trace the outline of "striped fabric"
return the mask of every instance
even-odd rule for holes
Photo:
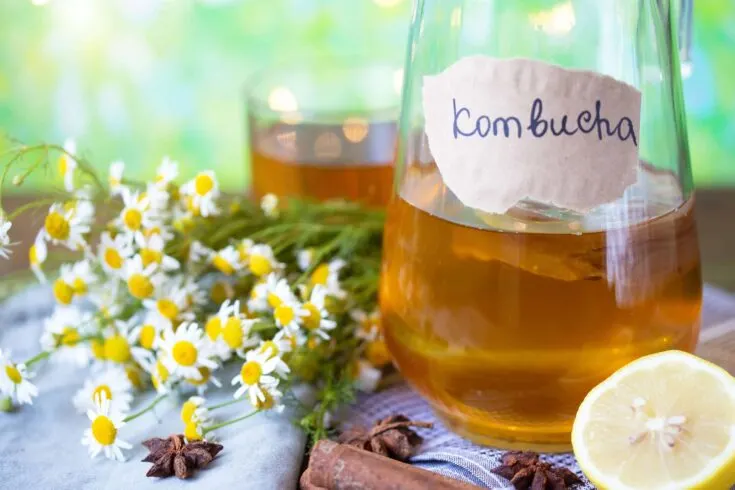
[[[416,429],[425,440],[417,455],[412,458],[411,464],[439,473],[445,476],[472,483],[481,487],[493,489],[513,489],[507,480],[494,474],[490,470],[498,466],[503,451],[492,448],[479,446],[465,440],[449,431],[434,415],[428,403],[403,383],[376,394],[362,397],[348,414],[343,425],[348,426],[355,424],[370,427],[378,420],[394,414],[402,414],[413,420],[434,422],[434,429]],[[710,287],[705,287],[703,314],[703,338],[707,335],[707,328],[720,324],[725,320],[735,318],[735,298],[726,292]],[[563,466],[573,471],[581,477],[586,484],[575,487],[581,490],[594,488],[582,474],[573,455],[567,454],[541,455],[542,459],[556,465]]]

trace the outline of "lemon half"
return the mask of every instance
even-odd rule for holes
[[[735,378],[719,367],[693,355],[678,351],[669,351],[644,357],[624,366],[590,392],[580,406],[573,426],[572,441],[575,455],[581,468],[591,481],[600,488],[616,490],[635,489],[657,490],[662,489],[728,489],[735,481]]]

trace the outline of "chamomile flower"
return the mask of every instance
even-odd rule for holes
[[[10,240],[8,233],[13,224],[2,216],[0,216],[0,257],[7,259],[11,251],[9,250]]]
[[[280,269],[284,266],[276,260],[272,249],[270,246],[261,244],[250,246],[247,265],[250,272],[257,277],[262,277]]]
[[[251,290],[250,297],[247,304],[249,310],[253,312],[266,312],[269,308],[273,309],[285,299],[291,300],[296,298],[291,290],[286,279],[281,278],[277,273],[271,273],[259,282],[255,284]]]
[[[281,402],[282,392],[278,390],[276,385],[261,385],[260,390],[263,396],[262,399],[258,397],[253,405],[253,407],[259,410],[272,410],[279,413],[283,411],[285,407]]]
[[[103,283],[98,283],[93,286],[89,294],[89,299],[94,305],[96,310],[101,317],[106,320],[111,320],[118,317],[123,307],[123,303],[119,297],[121,284],[119,280],[114,277]]]
[[[187,441],[199,441],[203,439],[205,434],[203,425],[205,424],[197,419],[193,419],[193,420],[185,424],[184,432],[184,436]]]
[[[313,261],[314,257],[314,250],[311,248],[307,249],[302,249],[297,251],[296,254],[297,264],[300,270],[305,271],[310,267]]]
[[[255,406],[258,402],[262,403],[266,401],[266,396],[264,390],[265,387],[277,387],[279,379],[272,375],[280,359],[277,357],[271,357],[266,353],[260,353],[255,350],[251,350],[246,354],[246,358],[241,367],[239,374],[232,379],[232,385],[240,384],[241,385],[234,394],[234,398],[241,398],[246,392],[252,405]]]
[[[90,428],[86,429],[83,437],[81,441],[83,445],[88,446],[90,457],[94,459],[102,452],[109,459],[116,460],[122,462],[126,461],[121,449],[131,449],[132,445],[125,441],[118,438],[118,432],[125,424],[123,415],[111,408],[111,401],[103,397],[98,397],[95,403],[95,408],[86,412],[91,422]]]
[[[236,313],[235,305],[226,299],[221,305],[218,312],[208,318],[205,327],[205,338],[209,345],[210,351],[217,357],[224,361],[229,359],[232,354],[232,350],[223,337],[224,329],[231,315]],[[234,334],[230,333],[231,337]]]
[[[133,346],[137,338],[135,330],[135,320],[131,319],[127,321],[119,320],[114,320],[114,328],[107,330],[104,340],[104,358],[109,362],[124,365],[134,359],[137,361],[148,356],[148,353],[144,348],[138,353]]]
[[[99,398],[109,400],[111,410],[122,413],[128,412],[133,398],[132,394],[133,386],[124,369],[119,367],[109,367],[103,371],[93,375],[85,381],[84,385],[75,395],[73,399],[74,405],[79,413],[83,413],[96,408],[95,400]]]
[[[194,323],[182,323],[175,332],[170,328],[165,329],[159,346],[162,352],[161,361],[171,375],[190,379],[199,380],[203,377],[198,368],[205,367],[212,369],[217,369],[217,363],[209,358],[210,353],[206,349],[206,345],[203,339],[203,331]]]
[[[245,349],[257,344],[257,340],[250,337],[250,330],[255,321],[251,319],[246,319],[240,311],[240,302],[235,300],[229,314],[222,324],[221,329],[221,334],[222,338],[229,348],[242,356]]]
[[[276,325],[283,329],[290,331],[297,331],[304,321],[310,314],[309,310],[305,309],[298,300],[286,298],[282,300],[279,296],[279,302],[273,311],[273,315]],[[269,297],[269,301],[273,299],[273,297]]]
[[[16,364],[12,362],[9,350],[4,353],[0,349],[0,393],[11,398],[13,402],[21,404],[32,404],[32,398],[38,396],[38,388],[29,381],[32,377],[24,363]]]
[[[284,339],[282,338],[265,341],[261,341],[257,348],[258,352],[262,353],[268,356],[268,358],[276,358],[280,361],[275,366],[274,370],[279,376],[284,377],[290,372],[288,365],[282,360],[281,356],[291,350],[291,346],[289,341]]]
[[[155,311],[148,311],[141,324],[134,328],[133,332],[135,340],[141,347],[147,350],[152,351],[156,349],[158,341],[162,332],[171,325],[170,321]]]
[[[312,286],[321,285],[327,288],[327,294],[341,299],[345,297],[346,293],[341,287],[339,280],[339,272],[346,264],[345,260],[335,259],[328,263],[320,264],[313,272],[310,278],[310,283]]]
[[[165,188],[178,177],[179,172],[178,167],[178,163],[167,156],[165,156],[157,169],[156,176],[154,180],[156,186],[160,188]]]
[[[169,212],[167,211],[170,197],[165,188],[159,186],[154,183],[148,183],[144,195],[148,201],[148,209],[155,212],[158,216],[158,218],[161,218]]]
[[[40,232],[33,244],[29,249],[28,254],[30,268],[40,283],[45,283],[46,279],[45,275],[41,267],[47,257],[47,247],[43,236]]]
[[[237,245],[237,250],[239,254],[242,264],[249,264],[250,251],[254,244],[254,241],[246,238],[240,241]]]
[[[97,281],[97,277],[92,271],[90,263],[86,260],[82,260],[73,264],[63,264],[60,269],[60,275],[53,285],[53,294],[58,303],[65,305],[69,305],[75,297],[85,296],[89,292],[89,287]]]
[[[72,250],[77,250],[87,244],[83,236],[90,231],[90,223],[87,210],[89,206],[83,206],[81,211],[75,206],[65,206],[59,203],[55,203],[50,208],[44,222],[44,226],[42,230],[42,237],[54,244],[61,244]]]
[[[200,396],[191,396],[182,405],[180,413],[181,420],[185,425],[194,421],[199,421],[205,423],[209,421],[211,417],[208,409],[205,405],[206,399]]]
[[[197,393],[200,395],[204,394],[210,384],[221,389],[222,385],[218,378],[213,375],[213,370],[206,367],[200,367],[199,370],[201,377],[198,379],[188,378],[184,378],[184,381],[190,386],[196,389]]]
[[[74,189],[74,174],[77,167],[77,161],[73,158],[76,152],[76,145],[75,141],[71,139],[67,139],[64,143],[63,147],[64,151],[58,161],[58,170],[60,175],[64,181],[65,188],[68,192],[72,192]]]
[[[217,215],[219,212],[216,202],[220,194],[218,183],[213,171],[202,171],[193,179],[182,186],[181,193],[190,200],[189,208],[204,217]]]
[[[89,330],[91,315],[82,312],[74,306],[64,307],[59,306],[55,309],[51,316],[44,321],[44,331],[40,340],[43,350],[53,353],[52,358],[59,361],[72,363],[84,367],[90,359],[90,351],[81,340]]]
[[[151,264],[156,264],[163,270],[168,272],[180,269],[180,263],[174,258],[165,254],[165,240],[160,234],[153,234],[148,236],[144,236],[138,241],[139,251],[144,268]]]
[[[101,233],[100,243],[98,247],[98,253],[99,261],[105,271],[115,277],[121,276],[124,269],[125,261],[133,255],[133,248],[124,235],[120,234],[114,238],[107,232]]]
[[[124,162],[120,161],[116,161],[111,164],[109,168],[108,179],[109,190],[111,195],[117,195],[121,193],[123,187],[122,183],[124,170],[125,166]]]
[[[265,215],[269,217],[277,217],[279,213],[278,207],[279,201],[278,197],[271,193],[267,193],[261,200],[261,208]]]
[[[350,316],[357,324],[356,336],[361,339],[365,340],[369,342],[375,340],[380,335],[380,323],[381,319],[379,311],[375,310],[369,314],[364,311],[359,309],[350,311]]]
[[[240,255],[238,251],[234,246],[230,245],[218,251],[211,256],[211,265],[224,274],[228,276],[232,275],[238,272],[242,269],[242,264],[240,260]]]
[[[184,320],[193,321],[193,313],[186,311],[189,306],[187,292],[181,285],[182,280],[169,280],[158,289],[153,298],[143,300],[144,307],[150,311],[155,313],[169,325],[173,326]]]
[[[149,207],[149,198],[141,195],[126,188],[123,188],[121,194],[124,206],[115,222],[119,230],[128,238],[129,242],[138,241],[144,239],[143,230],[158,225],[158,217]]]
[[[141,300],[153,297],[157,289],[165,279],[162,273],[159,272],[157,264],[143,265],[143,261],[141,255],[135,255],[125,263],[124,275],[129,293],[134,297]]]
[[[310,298],[301,307],[307,311],[307,315],[303,317],[303,324],[306,329],[313,334],[318,336],[325,340],[330,338],[328,332],[336,328],[336,322],[328,318],[329,315],[325,307],[325,301],[328,290],[323,286],[317,285],[312,288]]]
[[[146,370],[151,376],[151,380],[154,387],[159,394],[169,393],[173,381],[175,380],[163,362],[161,356],[151,362],[143,365]]]

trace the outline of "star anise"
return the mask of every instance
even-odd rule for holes
[[[538,454],[531,452],[510,451],[504,454],[501,460],[502,465],[490,471],[510,480],[516,489],[521,490],[564,490],[582,482],[579,477],[571,471],[562,467],[556,467],[540,460]]]
[[[354,426],[340,435],[338,442],[354,446],[367,451],[372,452],[401,461],[405,461],[411,457],[416,449],[424,440],[409,427],[416,427],[431,428],[433,424],[426,422],[420,422],[412,421],[402,415],[394,415],[378,421],[370,431],[361,426]]]
[[[158,438],[149,439],[141,443],[151,452],[141,461],[154,463],[145,476],[165,478],[174,475],[181,479],[185,479],[192,475],[195,470],[203,468],[209,464],[224,447],[221,445],[204,441],[195,441],[186,443],[183,435],[173,434],[166,439]]]

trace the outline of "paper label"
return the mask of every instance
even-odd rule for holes
[[[528,199],[582,212],[620,198],[627,187],[635,183],[637,174],[641,95],[636,88],[607,76],[591,72],[572,70],[538,61],[522,59],[500,59],[484,56],[464,57],[439,75],[423,77],[423,104],[426,132],[430,150],[445,183],[466,206],[493,213],[504,213],[521,200]]]

